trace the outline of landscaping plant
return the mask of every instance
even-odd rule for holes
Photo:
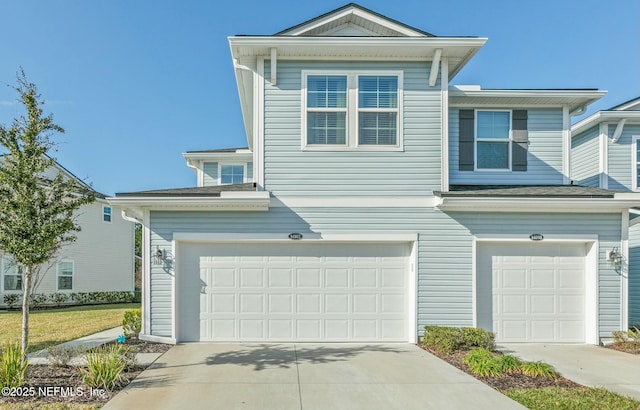
[[[491,332],[477,328],[462,328],[439,326],[425,326],[425,331],[422,340],[422,344],[430,349],[434,349],[446,354],[451,354],[458,350],[477,348],[483,348],[492,351],[495,347],[495,335]]]
[[[93,388],[101,388],[110,390],[124,383],[125,380],[122,374],[125,369],[130,365],[130,348],[121,344],[112,344],[96,348],[85,355],[87,363],[87,370],[82,369],[81,372],[85,384]]]
[[[26,357],[22,352],[20,345],[16,343],[7,343],[2,346],[0,354],[0,388],[10,387],[11,388],[20,387],[24,384],[26,372],[28,364]]]
[[[125,311],[123,320],[122,324],[124,331],[125,335],[129,337],[137,337],[141,330],[141,318],[142,316],[141,309],[133,309]]]
[[[557,378],[558,375],[553,366],[543,362],[524,362],[520,365],[520,369],[522,373],[529,376],[540,377],[553,378]]]
[[[49,361],[53,364],[57,366],[68,366],[70,361],[77,355],[80,353],[80,349],[66,345],[56,345],[52,346],[48,349]]]

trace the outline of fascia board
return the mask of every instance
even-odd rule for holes
[[[217,153],[213,152],[209,153],[190,153],[186,152],[182,154],[185,159],[190,160],[208,160],[215,161],[244,160],[251,161],[254,155],[249,151],[245,151],[243,152],[239,152]]]
[[[442,198],[436,207],[442,211],[479,212],[541,212],[580,213],[618,213],[639,203],[640,199],[618,199],[617,194],[615,198],[564,198],[560,199],[554,198],[483,198],[479,197],[461,198]]]
[[[449,88],[450,97],[467,97],[471,98],[478,97],[482,98],[493,97],[530,98],[558,98],[561,103],[563,99],[585,98],[585,100],[598,99],[605,95],[607,91],[581,90],[511,90],[507,89],[503,90],[496,89],[488,90],[466,90],[453,87]]]
[[[311,47],[319,45],[337,47],[344,46],[348,47],[355,46],[369,46],[382,47],[387,46],[391,48],[400,46],[419,47],[423,47],[427,46],[435,48],[467,48],[482,47],[488,39],[479,37],[467,38],[469,37],[424,37],[289,37],[267,36],[244,36],[240,37],[229,37],[229,41],[233,52],[235,47],[262,47],[269,48],[273,47],[302,46],[309,46]],[[233,56],[237,59],[237,54]]]
[[[270,199],[269,192],[263,191],[239,192],[222,192],[220,197],[156,197],[139,196],[123,197],[113,197],[107,198],[108,203],[113,205],[140,208],[144,207],[153,209],[180,208],[201,208],[205,207],[216,208],[228,208],[232,210],[236,208],[251,208],[250,211],[256,208],[267,210],[270,203]]]
[[[617,121],[622,119],[633,120],[640,120],[640,111],[619,111],[616,110],[612,111],[599,111],[575,124],[571,127],[572,137],[600,123],[608,120],[611,121]]]

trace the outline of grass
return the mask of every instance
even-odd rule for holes
[[[80,306],[56,309],[31,311],[29,317],[29,352],[35,352],[68,341],[121,325],[126,310],[139,308],[140,304],[112,304],[104,305]],[[19,342],[21,338],[21,330],[22,312],[13,312],[0,313],[0,328],[2,332],[0,339],[0,344],[7,342]]]
[[[506,395],[529,409],[538,410],[556,409],[571,410],[595,409],[602,410],[636,410],[640,409],[640,402],[633,399],[616,394],[601,388],[587,388],[573,389],[554,387],[546,387],[548,388],[528,389],[516,389],[505,392]]]
[[[53,403],[31,402],[26,403],[0,403],[0,410],[96,410],[103,406],[99,404],[91,404],[69,403],[68,402],[62,403]]]

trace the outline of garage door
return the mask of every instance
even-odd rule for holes
[[[505,342],[584,342],[585,338],[585,244],[545,244],[532,243],[516,245],[512,244],[478,245],[477,291],[478,303],[478,325],[484,328],[493,329],[497,340]]]
[[[180,243],[177,278],[178,310],[178,335],[180,341],[408,341],[408,244],[321,244],[317,243],[277,244],[261,244],[255,243],[225,244]]]

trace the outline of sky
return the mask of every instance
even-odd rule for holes
[[[269,35],[345,5],[347,1],[323,0],[218,1],[172,0],[0,0],[0,123],[7,125],[23,111],[11,86],[16,84],[16,73],[22,66],[29,81],[36,84],[45,102],[44,112],[53,114],[55,122],[67,131],[53,136],[58,145],[54,156],[60,164],[104,194],[154,189],[195,186],[195,175],[181,156],[184,151],[247,146],[227,37],[239,34]],[[404,23],[439,36],[467,36],[488,37],[487,43],[450,83],[480,85],[485,88],[596,88],[609,93],[588,108],[587,115],[640,96],[640,1],[636,0],[394,0],[359,0],[360,5]]]

